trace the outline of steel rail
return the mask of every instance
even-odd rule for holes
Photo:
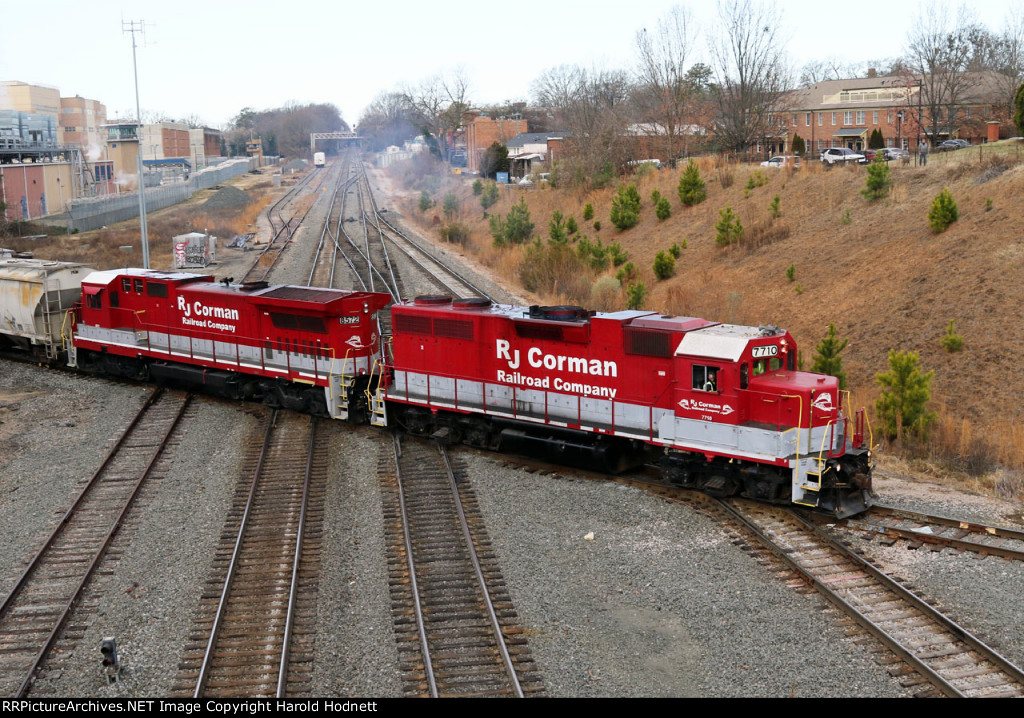
[[[293,628],[299,578],[299,570],[303,545],[303,540],[312,473],[317,417],[311,417],[307,461],[305,471],[300,513],[297,528],[289,597],[286,612],[286,621],[282,641],[282,650],[276,694],[276,698],[284,698],[285,694],[290,646],[290,640]]]
[[[410,579],[410,587],[412,595],[425,672],[428,682],[431,697],[438,698],[438,692],[430,655],[429,645],[426,634],[425,622],[420,601],[413,550],[400,467],[401,447],[399,436],[396,432],[393,437],[395,460],[395,473],[397,484],[397,491],[400,508],[403,530],[406,558]]]
[[[504,638],[499,621],[496,614],[474,545],[472,535],[463,508],[450,458],[444,446],[439,443],[438,449],[443,459],[448,477],[466,546],[470,556],[480,589],[486,605],[489,619],[495,635],[496,643],[501,654],[503,662],[517,697],[523,698],[523,692]]]
[[[171,435],[179,424],[192,398],[190,393],[185,399],[135,485],[109,529],[87,568],[64,607],[55,625],[37,654],[14,696],[19,699],[28,692],[36,672],[55,642],[68,619],[82,592],[104,556],[115,536],[119,531],[142,486],[161,456]],[[5,609],[11,597],[24,586],[28,571],[38,566],[40,557],[52,544],[55,537],[65,526],[70,515],[79,504],[82,497],[93,485],[96,478],[109,464],[110,457],[104,462],[99,472],[93,478],[76,501],[73,508],[65,515],[57,529],[23,575],[22,579],[4,602]],[[154,396],[164,393],[161,387],[150,398],[144,406],[146,410],[152,405]],[[135,427],[144,411],[140,412],[129,428],[129,432]],[[114,448],[115,453],[122,447],[128,431]]]
[[[440,266],[447,272],[453,276],[481,297],[492,299],[485,291],[476,286],[473,282],[466,278],[460,273],[450,269],[447,265],[419,243],[412,239],[377,213],[380,222],[392,232],[414,247],[431,261]],[[393,244],[400,247],[399,243],[394,238],[388,237]]]
[[[932,533],[923,533],[920,528],[903,528],[872,523],[870,520],[873,515],[907,519],[925,525],[933,525],[961,530],[980,537],[989,536],[1002,539],[1024,542],[1024,530],[994,526],[940,516],[936,516],[884,506],[875,505],[863,516],[852,517],[844,521],[844,525],[864,531],[931,544],[945,544],[959,549],[1000,556],[1009,559],[1024,560],[1024,547],[1014,548],[986,544],[962,537],[950,537]]]
[[[715,503],[754,533],[769,550],[788,565],[828,600],[852,617],[859,624],[910,665],[943,694],[950,697],[966,697],[963,693],[902,644],[898,639],[872,621],[861,611],[836,593],[793,558],[728,501],[714,498]],[[789,515],[828,546],[930,619],[944,628],[1013,679],[1024,686],[1024,672],[1011,662],[954,621],[938,611],[867,561],[840,544],[815,525],[795,512],[790,511]]]
[[[194,691],[193,698],[199,698],[204,687],[221,623],[223,619],[228,595],[236,568],[246,527],[255,497],[274,426],[278,415],[278,410],[274,409],[270,416],[245,507],[229,564],[227,574],[214,617],[213,623]]]

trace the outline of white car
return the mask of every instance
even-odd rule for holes
[[[761,166],[770,167],[781,169],[782,167],[789,166],[795,168],[800,167],[800,158],[796,156],[782,155],[780,156],[772,156],[769,160],[761,162]]]
[[[822,150],[821,157],[822,163],[828,165],[843,164],[851,162],[855,162],[863,164],[867,162],[864,155],[854,152],[847,148],[827,148]]]

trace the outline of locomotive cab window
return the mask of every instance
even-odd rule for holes
[[[134,291],[141,294],[144,288],[144,284],[143,279],[137,277],[134,281]]]
[[[121,281],[122,291],[127,292],[131,292],[131,278],[127,277],[122,277]]]
[[[713,392],[719,391],[718,380],[719,367],[699,365],[695,364],[692,367],[692,386],[694,390]]]
[[[86,295],[86,306],[90,309],[95,309],[97,310],[102,309],[102,298],[100,293],[97,292]]]
[[[781,357],[773,357],[766,359],[758,359],[753,362],[753,376],[759,376],[764,374],[768,371],[776,371],[782,368],[783,364]]]

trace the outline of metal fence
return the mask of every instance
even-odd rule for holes
[[[197,191],[217,185],[233,177],[246,173],[259,167],[259,157],[226,160],[214,166],[210,166],[191,174],[186,181],[145,189],[145,203],[147,212],[162,209],[187,200]],[[114,196],[77,199],[70,202],[66,215],[68,231],[86,231],[137,217],[139,213],[138,193],[133,191],[120,193]],[[263,165],[274,164],[280,159],[276,157],[263,157]]]

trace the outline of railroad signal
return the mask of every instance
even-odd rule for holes
[[[117,681],[120,668],[116,644],[116,640],[112,637],[104,637],[101,641],[101,645],[100,649],[103,657],[102,662],[107,679],[108,684]]]

